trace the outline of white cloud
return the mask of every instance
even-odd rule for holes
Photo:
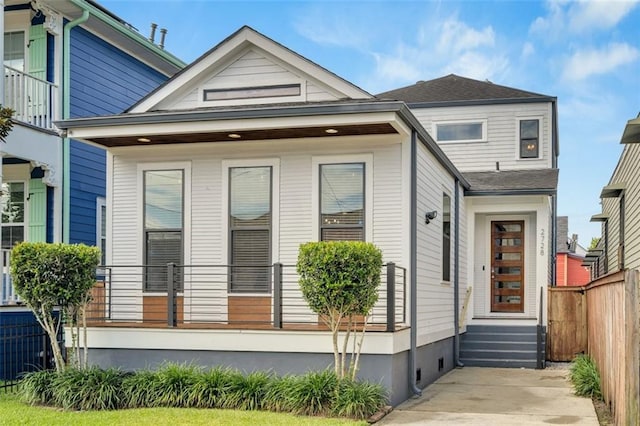
[[[525,42],[522,48],[521,54],[521,58],[525,59],[530,57],[531,56],[535,53],[535,46],[530,42]]]
[[[299,17],[293,24],[298,33],[317,44],[356,48],[359,49],[367,46],[369,32],[364,30],[356,21],[350,20],[351,13],[343,13],[327,14],[321,9],[310,9]]]
[[[606,48],[600,49],[585,49],[576,51],[569,59],[566,64],[563,73],[563,78],[568,81],[585,79],[593,75],[604,74],[612,71],[621,66],[635,61],[640,55],[640,51],[636,48],[625,43],[611,43]]]
[[[489,26],[479,30],[470,27],[454,18],[450,18],[442,24],[441,33],[437,47],[439,52],[445,52],[449,51],[455,53],[466,51],[480,47],[487,46],[492,47],[495,43],[495,34],[493,28]]]
[[[637,4],[639,0],[621,0],[613,1],[597,0],[583,1],[572,3],[568,12],[570,29],[575,32],[589,31],[595,29],[608,29],[617,25]]]
[[[453,73],[476,79],[493,79],[509,68],[509,61],[505,53],[496,47],[496,37],[494,29],[490,26],[474,28],[453,16],[434,23],[434,21],[419,27],[414,41],[398,43],[386,53],[374,53],[376,64],[375,72],[366,80],[374,92],[384,90],[400,84],[411,84],[419,80],[439,77],[446,74]]]
[[[556,39],[565,35],[568,31],[574,34],[581,34],[610,29],[614,27],[637,6],[640,0],[584,0],[572,2],[565,0],[548,0],[546,4],[547,10],[546,16],[537,17],[530,26],[530,32],[549,39]]]

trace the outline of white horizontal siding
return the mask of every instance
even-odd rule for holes
[[[401,144],[390,142],[383,137],[349,139],[334,138],[321,141],[276,141],[204,144],[127,150],[127,156],[115,155],[113,163],[113,199],[112,241],[113,265],[134,265],[142,260],[142,213],[138,211],[139,180],[137,176],[137,163],[182,161],[190,160],[192,185],[184,191],[191,191],[191,229],[184,230],[191,236],[190,258],[184,260],[187,265],[223,265],[228,263],[223,249],[227,242],[227,230],[223,228],[224,197],[222,161],[250,158],[253,163],[262,158],[279,160],[280,186],[279,197],[279,247],[273,254],[273,261],[279,261],[286,265],[295,265],[300,243],[319,239],[313,232],[311,208],[314,195],[318,196],[317,188],[312,188],[312,160],[313,156],[364,154],[372,156],[373,170],[366,170],[366,179],[373,179],[373,199],[366,200],[373,208],[373,232],[373,242],[383,251],[384,261],[395,261],[402,267],[403,249],[407,245],[402,236],[404,214],[403,210]],[[219,277],[213,280],[207,276],[185,273],[185,319],[225,320],[227,308],[218,302],[189,302],[198,300],[198,296],[226,296],[226,281],[223,270],[215,270]],[[298,302],[285,305],[285,320],[303,320],[316,319],[301,301],[294,267],[285,270],[283,295],[286,303],[298,297]],[[135,295],[140,299],[141,282]]]
[[[500,169],[507,170],[546,168],[551,167],[551,142],[552,128],[550,103],[525,103],[519,104],[444,107],[434,108],[412,108],[413,112],[424,127],[435,138],[434,123],[444,121],[487,120],[487,141],[470,143],[440,143],[439,145],[458,169],[464,172],[495,170],[496,162],[500,162]],[[541,159],[519,159],[519,129],[518,120],[527,118],[541,118]]]
[[[213,88],[219,89],[264,86],[283,84],[300,84],[303,92],[296,100],[313,102],[337,100],[341,97],[337,91],[324,87],[310,77],[281,62],[267,53],[257,49],[251,49],[221,68],[212,69],[210,73],[199,80],[191,82],[188,89],[183,89],[183,93],[174,94],[160,105],[160,109],[190,109],[205,106],[202,102],[202,89]],[[289,97],[261,98],[249,101],[254,104],[273,103],[289,101]],[[213,106],[223,104],[227,105],[229,101],[207,102],[207,106]],[[248,102],[241,100],[242,105]]]
[[[434,159],[422,145],[418,143],[417,156],[417,250],[417,329],[419,345],[426,344],[453,335],[454,331],[453,290],[453,282],[447,283],[442,283],[442,230],[443,224],[442,217],[443,194],[447,193],[451,198],[452,208],[451,220],[453,225],[455,220],[453,208],[455,200],[455,188],[453,178]],[[434,210],[438,211],[438,216],[428,224],[425,223],[425,212]],[[452,238],[451,253],[451,261],[453,267],[453,240]]]

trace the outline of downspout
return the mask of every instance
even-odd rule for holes
[[[551,206],[551,248],[550,252],[551,260],[551,286],[554,287],[557,285],[556,278],[557,262],[557,239],[556,230],[557,226],[556,222],[557,218],[557,192],[552,195]],[[551,146],[552,168],[557,169],[558,165],[559,148],[558,135],[557,108],[557,99],[552,99],[552,138],[553,138]]]
[[[90,15],[89,11],[84,9],[82,15],[75,20],[69,22],[64,26],[63,39],[63,76],[62,93],[63,97],[62,114],[62,120],[70,119],[70,46],[71,42],[70,38],[71,30],[75,27],[87,21]],[[63,242],[69,243],[70,211],[70,139],[66,136],[63,141],[63,206],[62,210],[63,218]]]
[[[415,396],[421,396],[423,391],[416,386],[417,378],[416,363],[417,349],[417,137],[416,130],[412,128],[410,154],[410,171],[411,175],[410,184],[410,343],[409,366],[409,374],[410,388]]]
[[[454,229],[455,234],[454,249],[454,260],[455,264],[454,273],[454,365],[457,367],[464,367],[464,364],[460,360],[460,343],[459,326],[460,322],[459,313],[459,253],[460,236],[459,238],[460,220],[459,216],[460,208],[460,201],[459,180],[455,179],[455,191],[454,212],[455,216]]]

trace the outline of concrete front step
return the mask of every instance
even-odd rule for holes
[[[538,327],[534,325],[520,326],[492,325],[467,325],[467,333],[520,333],[530,334],[531,333],[535,334]]]
[[[485,359],[496,359],[529,360],[537,361],[537,353],[535,349],[531,351],[511,350],[497,350],[493,349],[473,350],[468,350],[464,347],[460,353],[460,358]]]
[[[489,349],[507,351],[513,350],[522,351],[530,351],[535,352],[537,347],[537,341],[528,341],[524,342],[514,341],[489,341],[477,340],[467,340],[462,343],[464,350],[484,350]]]
[[[461,335],[461,341],[464,342],[469,340],[476,341],[483,341],[488,342],[492,341],[507,342],[537,342],[537,333],[497,333],[483,332],[481,333],[468,331],[468,332]]]
[[[465,366],[485,367],[504,368],[528,368],[533,369],[537,368],[537,363],[536,361],[513,359],[487,359],[469,358],[465,358],[461,357],[460,360]]]

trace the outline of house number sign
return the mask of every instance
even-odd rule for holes
[[[540,256],[544,256],[545,250],[545,232],[543,227],[540,231]]]

